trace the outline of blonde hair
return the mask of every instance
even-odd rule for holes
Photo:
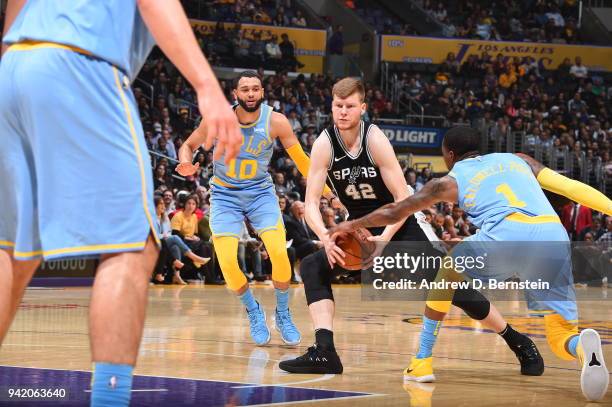
[[[354,94],[354,93],[358,93],[362,102],[364,101],[365,95],[365,89],[363,84],[361,80],[356,78],[347,77],[337,82],[333,87],[332,92],[332,96],[337,96],[340,98],[345,99]]]

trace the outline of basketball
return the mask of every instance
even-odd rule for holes
[[[365,264],[369,262],[370,258],[376,247],[376,243],[367,240],[368,237],[372,236],[368,229],[360,228],[354,231],[353,231],[348,234],[344,234],[338,237],[335,244],[344,251],[346,255],[344,259],[345,263],[342,267],[347,270],[361,270]]]

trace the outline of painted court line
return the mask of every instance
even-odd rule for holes
[[[216,353],[207,352],[187,351],[176,350],[160,349],[155,349],[145,348],[140,351],[153,352],[176,353],[183,353],[214,356],[227,357],[243,358],[247,359],[266,360],[277,362],[280,362],[280,360],[276,359],[245,356],[241,355],[230,354]],[[79,345],[71,345],[49,344],[31,344],[11,343],[7,343],[2,346],[12,346],[35,347],[55,347],[72,348],[76,348],[89,349],[89,346]]]
[[[368,354],[374,353],[378,355],[401,356],[414,356],[415,353],[376,351],[371,351],[360,349],[337,348],[338,351],[347,352],[360,352]],[[436,356],[437,359],[456,360],[464,361],[481,362],[514,366],[518,366],[519,364],[515,362],[507,362],[491,360],[486,360],[470,358],[465,358],[449,356]],[[158,352],[184,353],[208,355],[222,357],[251,358],[248,356],[236,355],[217,353],[213,353],[190,351],[166,350],[160,350],[146,349],[146,351],[153,352],[160,351]],[[3,344],[3,346],[21,346],[44,347],[86,348],[90,346],[66,345],[36,344],[32,345],[17,344]],[[550,369],[570,371],[580,371],[582,369],[557,366],[546,366],[546,369]],[[162,376],[150,376],[153,377],[163,377],[181,379],[180,377]],[[267,359],[276,362],[280,362],[280,360],[274,359]],[[190,339],[176,338],[171,339],[188,340]],[[201,379],[185,378],[191,380],[199,380]],[[214,380],[220,382],[225,382],[221,380]],[[71,369],[62,369],[66,371]],[[612,372],[609,373],[612,377]],[[231,381],[224,381],[229,383]],[[235,381],[230,383],[236,383]]]
[[[131,392],[166,392],[169,390],[167,389],[132,389]],[[84,390],[85,393],[91,393],[91,390]]]
[[[241,382],[237,380],[232,381],[215,379],[208,379],[160,375],[135,374],[134,376],[138,376],[156,378],[162,378],[183,380],[204,381],[218,382],[221,383],[243,384],[247,387],[269,387],[269,385],[262,384],[260,385],[254,386],[250,383]],[[0,364],[0,367],[32,369],[57,371],[78,372],[91,373],[92,371],[88,370],[57,368],[43,368],[26,366],[8,365],[4,365]],[[303,387],[299,387],[300,389],[315,390],[320,390],[333,392],[346,393],[356,392],[361,393],[368,393],[363,396],[350,396],[353,397],[378,396],[382,396],[387,394],[381,394],[355,390],[346,390],[322,388]],[[342,397],[343,400],[349,397]],[[235,387],[242,387],[240,386],[232,386]],[[283,383],[281,386],[285,386]]]
[[[232,386],[232,388],[246,388],[261,387],[282,386],[286,386],[300,384],[317,382],[321,381],[325,381],[335,377],[335,374],[324,374],[324,376],[312,379],[300,381],[283,383],[263,384],[259,384],[240,386]]]
[[[385,396],[387,394],[368,393],[370,394],[366,394],[357,396],[348,396],[340,398],[335,399],[335,398],[326,399],[310,400],[294,401],[280,402],[273,403],[257,404],[253,405],[249,404],[248,407],[257,407],[272,406],[287,405],[291,405],[309,403],[323,402],[342,401],[350,399],[364,398]],[[238,407],[246,407],[244,406],[235,406]]]
[[[277,362],[281,361],[277,359],[255,357],[257,356],[252,357],[239,355],[191,351],[170,350],[162,349],[157,350],[155,349],[146,349],[146,351],[153,352],[176,353],[183,353],[205,355],[221,356],[226,357],[232,357],[261,360],[267,360]],[[322,381],[326,381],[334,377],[334,374],[326,374],[321,377],[307,380],[284,383],[260,384],[250,384],[242,386],[232,386],[232,388],[249,388],[262,387],[285,386],[317,382]],[[74,348],[89,348],[89,346],[77,345],[44,344],[17,344],[9,343],[3,345],[6,346],[41,347],[51,347]],[[155,377],[164,377],[162,376],[152,376]],[[198,379],[189,379],[192,380],[200,380]]]
[[[169,405],[191,405],[192,401],[197,401],[199,405],[209,407],[221,405],[249,406],[267,406],[288,405],[308,403],[329,402],[333,400],[368,397],[381,395],[366,392],[299,387],[289,387],[285,384],[281,385],[259,385],[244,389],[238,384],[250,384],[237,381],[231,381],[181,378],[153,375],[134,375],[134,385],[141,388],[133,390],[134,397],[132,401],[133,405],[142,406],[153,405],[158,402]],[[84,407],[91,393],[90,384],[90,372],[86,370],[39,368],[0,365],[0,376],[3,380],[35,383],[48,380],[55,382],[70,383],[68,391],[72,396],[70,401]]]

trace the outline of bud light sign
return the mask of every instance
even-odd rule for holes
[[[378,125],[388,138],[393,146],[402,147],[425,148],[437,148],[441,147],[443,137],[447,129],[443,128],[431,128],[397,125]]]

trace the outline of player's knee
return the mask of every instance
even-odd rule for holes
[[[234,268],[238,268],[237,252],[229,252],[222,250],[216,250],[217,259],[221,268],[223,271],[228,270]]]
[[[285,244],[285,242],[281,243],[277,243],[270,245],[271,247],[266,246],[266,250],[268,254],[273,265],[278,264],[284,266],[289,266],[289,261]]]
[[[238,291],[248,283],[248,282],[244,274],[239,267],[237,261],[233,263],[229,262],[224,264],[220,262],[221,271],[226,282],[228,288],[233,291]]]
[[[291,265],[285,252],[282,256],[280,255],[277,257],[269,256],[272,264],[272,279],[277,282],[284,283],[288,283],[291,278]]]
[[[278,225],[276,229],[270,230],[263,233],[261,237],[263,241],[267,251],[271,258],[274,257],[279,258],[286,257],[286,239],[284,229],[282,229],[282,225]]]
[[[307,305],[320,301],[327,299],[333,301],[334,299],[332,289],[330,284],[325,286],[321,286],[317,288],[305,288],[305,293]]]
[[[325,268],[325,257],[321,252],[317,252],[305,257],[301,262],[300,267],[300,275],[304,284],[304,288],[307,302],[308,305],[321,300],[328,299],[333,301],[333,294],[330,279],[323,274],[330,271]]]
[[[271,230],[266,232],[261,236],[264,243],[272,264],[272,280],[279,282],[288,282],[291,278],[291,267],[287,252],[284,230],[280,227],[276,230]]]
[[[239,266],[237,258],[238,239],[231,237],[221,237],[219,238],[214,238],[214,245],[217,256],[217,260],[229,289],[233,291],[237,291],[245,285],[247,281]]]
[[[484,320],[489,315],[490,309],[490,303],[478,290],[469,289],[467,290],[457,290],[453,298],[452,304],[463,310],[469,317],[475,320]]]
[[[305,257],[301,260],[299,268],[300,272],[300,276],[304,284],[305,288],[313,285],[318,278],[318,274],[316,265],[317,263],[313,253],[310,255]]]

